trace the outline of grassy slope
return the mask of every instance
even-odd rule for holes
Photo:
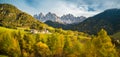
[[[47,25],[41,22],[34,18],[30,15],[26,13],[21,11],[21,10],[18,9],[14,6],[10,4],[0,4],[0,26],[10,28],[14,28],[21,27],[26,28],[27,27],[28,28],[41,30],[44,29],[49,29]]]
[[[120,32],[118,32],[114,34],[111,36],[115,39],[116,39],[120,40]]]

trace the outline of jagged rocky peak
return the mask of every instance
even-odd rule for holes
[[[75,15],[69,14],[65,14],[67,15],[63,15],[61,18],[62,21],[67,24],[77,23],[81,22],[87,18],[83,16],[77,17],[73,16]]]
[[[65,14],[67,15],[63,15],[62,17],[75,17],[71,14]]]
[[[49,12],[45,15],[47,16],[48,15],[53,16],[54,15],[55,16],[57,14]]]
[[[56,14],[49,12],[45,15],[45,17],[50,18],[54,18],[58,17]]]
[[[43,13],[41,13],[38,15],[38,19],[41,19],[39,20],[43,21],[45,20],[41,20],[45,17]]]
[[[75,17],[71,14],[68,14],[61,16],[61,19],[73,19]]]
[[[33,16],[43,22],[45,22],[49,20],[55,22],[66,24],[78,23],[81,22],[87,18],[83,16],[79,17],[75,17],[75,16],[71,14],[67,14],[60,17],[58,16],[54,13],[49,12],[45,15],[44,16],[41,12],[39,15],[35,15]]]
[[[44,15],[41,11],[41,13],[37,15],[38,14],[36,14],[33,16],[39,20],[45,17],[44,16]]]
[[[44,17],[44,14],[42,12],[38,15],[41,17]]]
[[[54,22],[58,19],[60,18],[55,14],[50,12],[46,14],[45,17],[46,20],[50,20]]]

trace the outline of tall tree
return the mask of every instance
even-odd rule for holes
[[[117,57],[115,48],[113,47],[116,47],[112,44],[111,39],[107,34],[107,33],[103,28],[98,34],[97,38],[95,38],[93,39],[95,48],[96,48],[97,52],[97,57]]]

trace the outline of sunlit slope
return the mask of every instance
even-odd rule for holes
[[[49,27],[45,24],[37,20],[30,15],[26,13],[21,11],[21,10],[18,9],[14,6],[10,4],[0,4],[0,26],[11,28],[22,27],[26,28],[27,27],[28,28],[41,30],[42,29],[47,28]]]

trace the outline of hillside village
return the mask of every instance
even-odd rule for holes
[[[38,33],[43,34],[51,34],[51,32],[50,31],[46,29],[40,30],[34,29],[30,29],[26,27],[17,27],[17,30],[21,30],[34,34],[40,34]]]
[[[51,31],[50,33],[47,29],[43,30],[39,30],[41,31],[35,29],[31,29],[30,32],[34,34],[40,33],[45,34],[51,34]]]

